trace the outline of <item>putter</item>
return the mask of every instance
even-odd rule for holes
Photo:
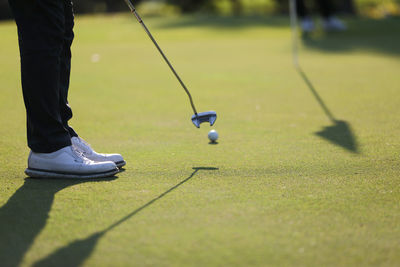
[[[156,47],[167,64],[176,77],[188,96],[190,101],[191,106],[194,112],[194,114],[191,118],[194,125],[198,128],[200,128],[200,124],[205,122],[209,122],[211,127],[214,124],[217,118],[217,115],[215,111],[210,111],[206,112],[198,113],[196,109],[191,95],[189,91],[175,70],[172,65],[163,52],[150,32],[137,12],[135,8],[130,0],[124,0],[134,15]]]

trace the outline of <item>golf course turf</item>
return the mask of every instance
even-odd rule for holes
[[[125,170],[112,179],[74,180],[29,179],[24,175],[29,151],[26,145],[25,112],[20,85],[19,55],[15,23],[0,22],[0,261],[2,266],[239,266],[399,266],[400,260],[400,52],[399,18],[373,20],[361,18],[347,19],[349,30],[341,33],[324,33],[320,31],[300,39],[300,69],[292,67],[290,21],[285,17],[143,17],[145,22],[191,92],[199,112],[217,110],[218,118],[213,128],[203,123],[198,130],[191,122],[192,113],[187,97],[143,30],[131,14],[108,16],[77,16],[69,100],[74,113],[71,125],[97,152],[120,152],[127,162]],[[206,133],[215,128],[220,137],[216,145],[210,145]]]

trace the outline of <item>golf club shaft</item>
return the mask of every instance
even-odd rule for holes
[[[190,93],[186,86],[181,79],[163,52],[150,32],[137,12],[135,8],[130,0],[125,0],[126,3],[129,7],[132,13],[134,14],[138,21],[143,27],[145,31],[148,35],[162,56],[176,77],[188,96],[190,101],[190,103],[195,114],[196,115],[197,115],[197,111]]]
[[[299,66],[298,53],[298,42],[297,19],[297,5],[296,0],[289,0],[290,10],[290,15],[292,34],[292,45],[293,63],[296,68],[300,67]]]

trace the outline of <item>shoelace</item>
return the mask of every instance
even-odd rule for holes
[[[77,138],[78,142],[77,147],[83,155],[83,157],[86,153],[88,155],[92,154],[93,151],[91,147],[87,142],[82,139],[78,137]]]
[[[81,163],[85,162],[86,161],[88,160],[85,157],[83,152],[81,151],[80,151],[73,146],[72,147],[72,151],[75,158],[75,161]]]

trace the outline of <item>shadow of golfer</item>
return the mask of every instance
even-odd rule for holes
[[[218,168],[210,167],[193,167],[194,171],[186,178],[166,191],[130,213],[103,230],[95,233],[84,239],[76,240],[66,246],[59,249],[54,252],[47,257],[35,263],[33,266],[39,267],[48,266],[78,266],[82,265],[87,258],[91,255],[101,237],[105,235],[105,234],[131,218],[136,215],[140,212],[176,189],[194,177],[198,171],[202,170],[211,171],[218,170]]]
[[[38,179],[26,178],[24,183],[0,209],[0,266],[18,266],[36,238],[45,226],[56,193],[68,187],[87,182],[97,182],[114,180],[116,177],[109,179],[73,180],[64,180]]]
[[[345,149],[349,151],[354,153],[358,153],[358,147],[356,137],[353,132],[348,122],[336,119],[327,107],[315,89],[313,85],[299,65],[297,65],[296,69],[306,84],[329,119],[333,125],[327,126],[322,129],[322,130],[315,133],[318,136],[327,140],[336,145],[340,146]]]

